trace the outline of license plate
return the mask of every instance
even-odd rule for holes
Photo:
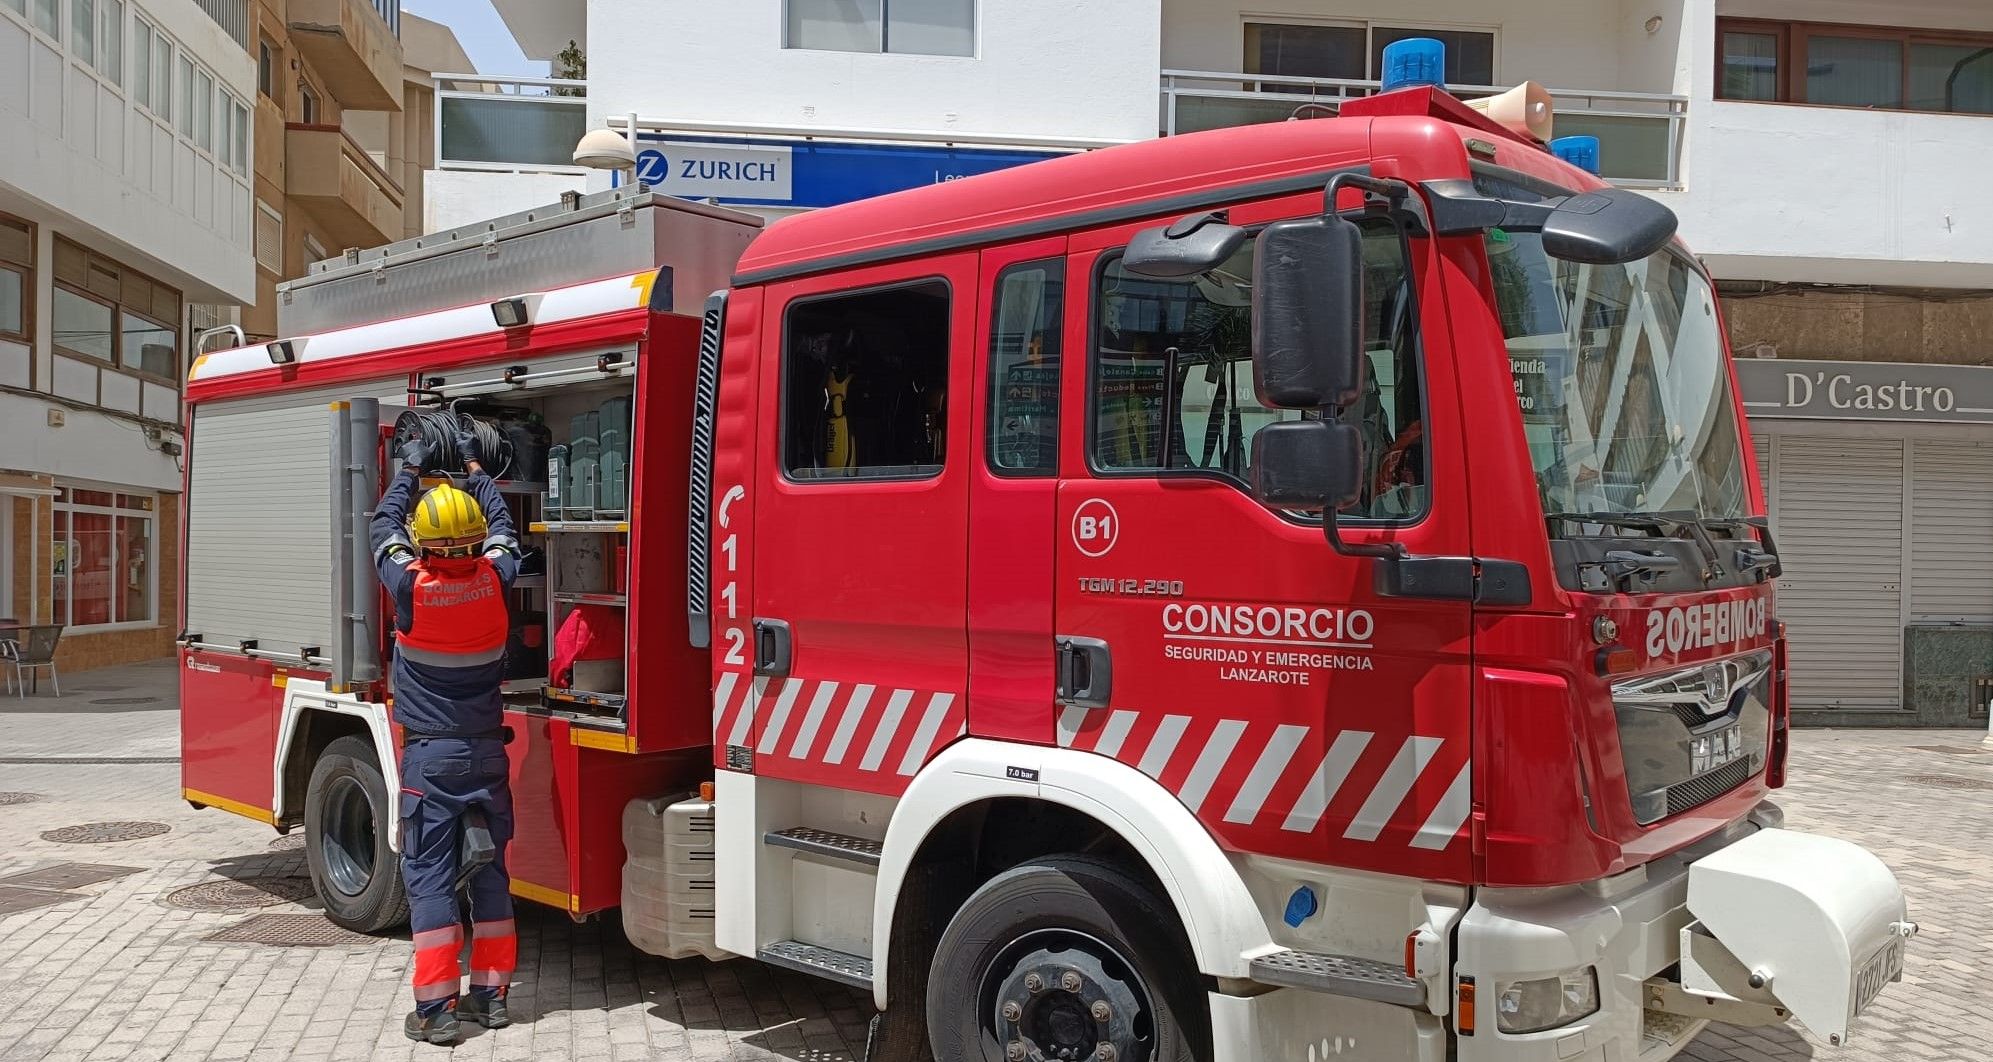
[[[1892,940],[1867,960],[1855,979],[1855,1002],[1854,1011],[1858,1016],[1877,997],[1886,985],[1900,978],[1902,971],[1904,948],[1904,941],[1900,937]]]

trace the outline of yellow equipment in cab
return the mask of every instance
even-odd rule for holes
[[[825,385],[827,407],[825,421],[825,448],[824,467],[834,469],[848,469],[857,467],[856,444],[847,414],[847,404],[854,374],[847,369],[841,377],[834,367],[827,373]]]

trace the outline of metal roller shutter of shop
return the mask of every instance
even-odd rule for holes
[[[1911,616],[1915,623],[1993,623],[1993,446],[1918,441],[1912,446]]]
[[[187,630],[221,645],[256,638],[266,650],[291,651],[303,646],[332,644],[330,560],[331,529],[329,405],[335,401],[364,397],[381,398],[384,422],[393,418],[387,406],[406,404],[406,380],[398,379],[391,384],[359,384],[205,403],[194,406],[187,505]]]
[[[1777,588],[1778,616],[1789,625],[1791,640],[1791,698],[1795,709],[1892,710],[1901,708],[1901,610],[1904,444],[1902,440],[1788,435],[1778,439],[1777,533],[1786,571]]]

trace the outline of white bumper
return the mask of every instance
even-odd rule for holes
[[[1688,872],[1688,909],[1728,955],[1684,963],[1683,982],[1691,994],[1745,999],[1754,990],[1767,993],[1817,1035],[1835,1045],[1845,1044],[1853,1018],[1891,981],[1900,979],[1905,940],[1916,931],[1906,918],[1905,900],[1893,874],[1879,859],[1858,845],[1832,838],[1768,828],[1693,863]]]
[[[1846,1040],[1846,1023],[1901,967],[1901,947],[1908,932],[1903,898],[1894,877],[1871,853],[1844,841],[1741,825],[1714,839],[1614,878],[1560,889],[1481,889],[1459,925],[1456,972],[1477,981],[1479,1026],[1474,1036],[1457,1038],[1458,1062],[1658,1062],[1682,1050],[1711,1015],[1733,1020],[1779,1021],[1788,1010],[1824,1039]],[[1588,966],[1597,972],[1600,1009],[1586,1018],[1534,1034],[1508,1034],[1497,1027],[1503,983],[1552,976]],[[1685,963],[1683,941],[1694,936],[1704,945]],[[1747,984],[1753,972],[1764,978],[1761,990]]]

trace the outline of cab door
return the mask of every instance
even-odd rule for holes
[[[1381,597],[1374,591],[1374,561],[1333,552],[1318,519],[1267,511],[1248,494],[1254,433],[1300,412],[1265,408],[1255,398],[1250,365],[1252,242],[1221,268],[1188,281],[1158,281],[1125,271],[1119,259],[1132,227],[1074,247],[1072,302],[1087,301],[1090,319],[1067,379],[1067,446],[1058,487],[1054,651],[1059,690],[1049,741],[1119,760],[1152,776],[1230,848],[1428,877],[1462,879],[1469,861],[1464,831],[1471,805],[1468,602]],[[1438,297],[1420,300],[1430,247],[1380,218],[1365,224],[1369,381],[1359,401],[1341,414],[1365,435],[1367,452],[1362,501],[1341,517],[1342,535],[1354,542],[1396,542],[1416,553],[1468,555],[1469,547],[1456,396]]]
[[[966,544],[971,425],[968,377],[975,325],[977,259],[965,253],[772,285],[763,318],[755,468],[751,659],[754,674],[747,707],[719,737],[731,764],[750,764],[756,774],[890,794],[900,793],[925,759],[963,729],[967,685]]]
[[[1066,369],[1066,239],[1062,236],[984,251],[981,258],[982,297],[977,341],[986,361],[975,375],[975,460],[971,462],[968,540],[970,729],[978,737],[1039,742],[1047,735],[1053,694],[1053,580],[1062,398],[1060,382]]]

